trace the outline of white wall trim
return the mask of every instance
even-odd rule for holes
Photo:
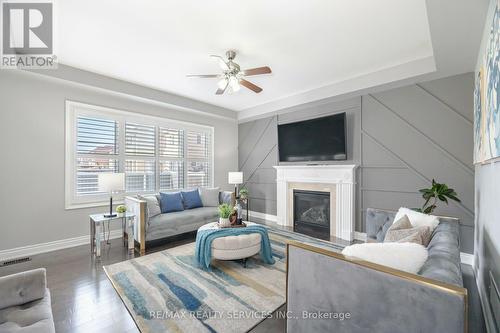
[[[250,217],[254,217],[260,219],[266,220],[272,222],[277,222],[277,216],[275,215],[267,214],[254,211],[249,211],[249,215]]]
[[[59,240],[31,245],[10,249],[0,251],[0,261],[4,261],[12,259],[24,257],[63,249],[77,246],[90,244],[90,235],[85,235],[77,237]],[[116,230],[111,230],[109,238],[111,239],[122,238],[122,232],[121,228]],[[90,247],[89,249],[89,256],[90,254]]]
[[[474,255],[472,254],[461,252],[460,254],[461,262],[462,264],[466,264],[471,266],[474,267]]]
[[[354,239],[359,241],[366,242],[367,238],[366,233],[355,231],[354,234]]]

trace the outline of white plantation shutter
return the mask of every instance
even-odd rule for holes
[[[160,127],[159,130],[159,187],[160,191],[165,190],[181,189],[184,188],[184,155],[185,131],[181,129]]]
[[[155,160],[125,160],[125,186],[127,192],[151,192],[155,190]]]
[[[82,195],[103,194],[98,189],[98,173],[113,173],[118,172],[118,161],[114,159],[94,158],[78,158],[76,165],[76,191],[77,195]]]
[[[101,194],[98,190],[98,173],[111,173],[118,172],[118,160],[115,158],[110,158],[110,155],[118,155],[118,124],[115,120],[93,117],[78,117],[76,128],[76,149],[77,157],[75,166],[76,170],[75,190],[76,194],[81,196],[90,195]]]
[[[205,132],[189,131],[187,135],[187,188],[198,187],[208,187],[212,182],[211,176],[212,174],[211,158],[212,150],[212,142],[211,133]]]
[[[213,129],[206,126],[184,123],[157,117],[146,116],[74,102],[67,102],[67,114],[66,141],[68,149],[66,156],[67,171],[66,176],[66,207],[72,208],[82,204],[99,204],[108,199],[108,193],[98,192],[98,174],[125,172],[125,195],[198,187],[212,186],[213,179]]]
[[[85,117],[77,117],[77,140],[76,145],[78,154],[104,154],[109,155],[118,153],[118,144],[117,140],[118,136],[118,123],[113,120]]]
[[[156,152],[156,127],[134,123],[125,122],[125,147],[126,157],[124,170],[125,172],[125,183],[126,191],[131,193],[142,192],[151,192],[155,190],[156,186],[155,158]],[[135,159],[128,159],[133,156]]]
[[[155,157],[155,140],[156,134],[154,126],[149,126],[136,124],[127,122],[125,126],[125,149],[127,155],[148,156]]]
[[[159,153],[160,157],[164,158],[181,159],[184,157],[184,130],[178,129],[172,129],[160,127],[159,130]]]
[[[159,182],[159,191],[167,190],[180,189],[184,188],[184,165],[183,161],[160,161]]]

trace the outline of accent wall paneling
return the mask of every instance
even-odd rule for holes
[[[419,207],[423,204],[418,189],[428,186],[433,178],[456,189],[462,204],[450,203],[448,207],[440,205],[435,213],[454,216],[461,218],[462,251],[471,253],[473,248],[474,184],[474,170],[472,166],[472,153],[473,73],[468,73],[345,100],[331,102],[324,100],[280,111],[271,116],[239,124],[239,167],[245,174],[245,181],[252,199],[252,211],[276,216],[276,175],[271,166],[278,164],[277,124],[308,119],[341,112],[347,112],[347,143],[348,161],[340,162],[360,165],[357,175],[356,231],[365,232],[364,211],[369,207],[397,210],[401,206]]]

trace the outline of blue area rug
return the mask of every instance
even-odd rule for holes
[[[246,269],[239,261],[222,261],[214,260],[209,271],[199,269],[194,256],[194,242],[174,248],[104,267],[106,273],[131,314],[141,332],[246,332],[256,325],[285,303],[286,267],[286,241],[291,239],[341,252],[342,247],[310,237],[286,231],[268,228],[275,264],[264,264],[258,254],[248,260]]]

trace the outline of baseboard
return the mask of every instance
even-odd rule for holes
[[[0,261],[4,261],[12,259],[24,257],[63,249],[77,246],[90,244],[90,235],[76,237],[49,242],[31,245],[27,246],[4,250],[0,251]],[[122,232],[121,228],[116,230],[111,230],[109,238],[111,239],[120,238],[122,237]]]
[[[460,255],[461,259],[461,263],[464,264],[471,265],[473,268],[474,264],[474,255],[472,254],[461,252]]]
[[[267,214],[259,212],[251,211],[249,211],[249,216],[273,222],[277,222],[277,216],[275,215]]]
[[[366,233],[360,232],[355,231],[354,234],[354,239],[360,241],[366,242],[367,238]]]

